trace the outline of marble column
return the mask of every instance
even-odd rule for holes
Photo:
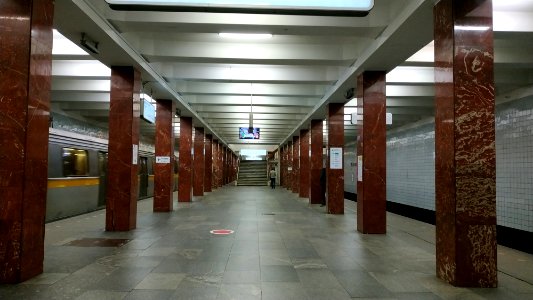
[[[327,212],[331,214],[344,214],[344,179],[343,158],[344,136],[344,103],[329,103],[327,107],[328,144],[328,148],[327,178],[326,182],[327,190]],[[340,149],[340,153],[336,151]],[[333,153],[335,157],[331,157]],[[340,166],[338,163],[340,160]]]
[[[323,166],[323,120],[311,120],[311,146],[310,169],[310,204],[319,204],[324,202],[325,192],[321,186],[320,179],[321,174]]]
[[[212,154],[213,148],[213,137],[210,133],[206,135],[205,146],[205,157],[204,188],[204,192],[212,192],[212,186],[213,166],[213,158]]]
[[[294,178],[292,174],[292,173],[294,169],[292,168],[293,164],[293,163],[292,159],[294,154],[293,151],[292,142],[288,142],[287,145],[287,185],[286,187],[289,191],[292,190],[292,182]]]
[[[367,234],[382,234],[386,233],[386,119],[386,72],[378,71],[367,71],[357,77],[357,95],[358,107],[363,109],[363,120],[360,126],[357,150],[358,162],[362,161],[362,165],[357,168],[362,168],[362,178],[358,178],[357,185],[357,231]]]
[[[228,150],[225,146],[223,152],[223,185],[226,185],[228,182]]]
[[[218,140],[214,140],[213,143],[213,172],[212,183],[213,189],[217,189],[218,187],[219,158],[219,153],[218,155],[219,149],[220,144],[219,146]]]
[[[217,187],[222,187],[223,175],[223,149],[224,151],[223,145],[219,143],[218,148],[218,153],[217,151],[218,156],[218,160],[217,175]]]
[[[285,164],[285,145],[284,145],[279,148],[279,186],[284,187],[285,187],[285,168],[287,168],[287,166]]]
[[[0,283],[20,283],[43,272],[45,219],[48,171],[48,135],[50,116],[50,99],[52,56],[52,29],[54,5],[52,0],[37,0],[31,1],[5,0],[0,2],[0,41],[1,46],[0,57],[0,148]]]
[[[204,190],[205,166],[205,143],[204,128],[195,127],[194,152],[194,161],[193,184],[193,196],[203,196]]]
[[[300,161],[300,137],[296,136],[297,137],[293,137],[293,170],[292,175],[293,179],[292,184],[292,192],[295,193],[299,194],[300,176],[300,171],[299,167]]]
[[[178,192],[178,202],[192,202],[192,155],[192,117],[181,117],[180,120],[179,156],[179,169]]]
[[[168,212],[173,210],[173,195],[174,173],[174,132],[173,121],[175,113],[175,103],[171,100],[157,100],[155,150],[156,162],[154,166],[154,189],[153,212]]]
[[[106,202],[106,231],[127,231],[136,228],[136,222],[138,191],[138,160],[139,138],[141,77],[139,71],[132,67],[117,66],[111,68],[111,82],[109,124],[108,165],[108,176]]]
[[[436,216],[436,246],[437,276],[453,285],[463,287],[497,287],[496,199],[495,134],[495,105],[492,0],[442,0],[434,7],[435,49],[435,93],[436,105],[435,128]]]
[[[310,149],[310,139],[309,130],[305,129],[300,131],[300,167],[299,165],[300,173],[300,181],[299,196],[303,198],[309,198],[310,182],[310,160],[309,155]]]

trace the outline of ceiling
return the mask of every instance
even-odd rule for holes
[[[387,70],[387,111],[393,115],[393,123],[389,128],[395,128],[434,116],[433,61],[433,0],[375,0],[375,6],[366,17],[305,16],[192,12],[113,11],[104,0],[56,0],[54,27],[67,39],[79,46],[83,33],[98,44],[99,54],[88,54],[67,43],[59,34],[55,34],[53,60],[52,110],[104,126],[108,123],[110,79],[109,66],[128,65],[141,70],[144,92],[156,99],[173,99],[182,115],[192,117],[194,126],[201,127],[235,151],[256,144],[261,148],[273,149],[298,135],[300,130],[308,128],[312,119],[325,119],[325,108],[328,103],[345,103],[345,141],[356,140],[357,126],[350,124],[350,113],[357,111],[355,101],[345,98],[346,89],[355,88],[357,75],[366,70]],[[533,94],[533,1],[494,0],[495,64],[497,102],[509,101]],[[253,112],[253,126],[261,128],[261,140],[238,140],[238,127],[249,127],[249,112]],[[265,39],[224,38],[218,34],[227,33],[267,33],[273,36]],[[155,125],[142,122],[141,134],[154,137]]]

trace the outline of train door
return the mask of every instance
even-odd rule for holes
[[[108,153],[104,152],[98,152],[98,166],[99,186],[98,203],[98,207],[101,207],[106,205],[106,198],[107,176],[107,171]]]
[[[139,174],[139,198],[143,198],[147,197],[148,179],[148,175],[149,177],[148,170],[148,166],[147,157],[140,157]]]

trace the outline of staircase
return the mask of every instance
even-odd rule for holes
[[[267,161],[253,161],[241,160],[239,168],[238,180],[237,185],[242,186],[266,186],[268,178],[267,173]]]

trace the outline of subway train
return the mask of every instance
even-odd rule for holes
[[[107,150],[109,142],[105,139],[97,138],[86,135],[50,128],[49,133],[48,164],[48,182],[46,212],[46,222],[53,221],[105,208],[106,203],[107,162],[108,158]],[[139,182],[138,195],[139,199],[152,197],[154,189],[154,150],[142,145],[139,148],[139,171],[138,178]],[[177,191],[177,158],[174,162],[174,190]]]

